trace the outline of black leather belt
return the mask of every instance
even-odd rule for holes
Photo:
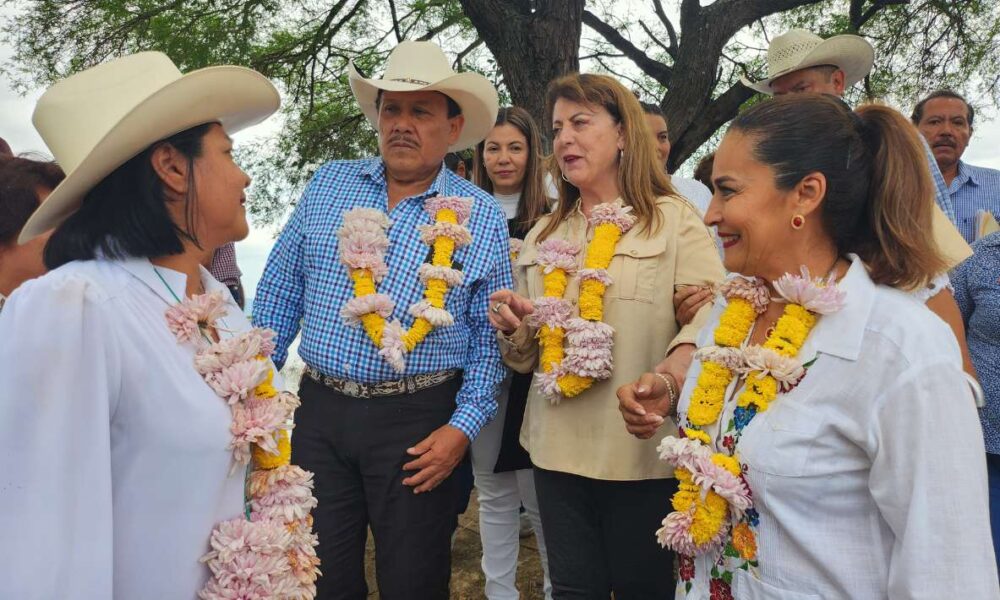
[[[304,372],[312,380],[341,394],[358,398],[364,398],[381,397],[408,394],[439,385],[456,377],[462,372],[457,369],[447,370],[404,377],[400,379],[367,384],[326,375],[307,365]]]

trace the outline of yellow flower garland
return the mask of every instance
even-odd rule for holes
[[[584,269],[606,270],[610,264],[616,247],[623,234],[622,228],[615,223],[605,222],[595,226],[593,237],[587,247],[584,265]],[[548,373],[561,363],[565,355],[564,349],[565,331],[563,327],[543,325],[539,328],[540,364],[543,372]],[[603,321],[603,300],[607,287],[601,280],[591,278],[581,281],[578,304],[581,318],[593,322]],[[594,378],[571,373],[565,373],[558,376],[556,380],[560,393],[564,397],[575,397],[593,385]],[[543,297],[563,298],[568,282],[568,275],[565,269],[557,267],[543,276]]]
[[[278,450],[277,455],[261,448],[258,444],[254,443],[251,450],[254,466],[259,470],[271,470],[291,464],[291,451],[289,429],[281,428],[275,434]],[[274,369],[269,369],[266,379],[255,388],[253,393],[260,399],[270,399],[276,397],[279,392],[273,385]],[[258,360],[266,360],[266,357],[258,356]]]
[[[724,365],[711,361],[704,363],[689,405],[688,418],[692,425],[707,426],[717,420],[724,404],[726,390],[735,374]],[[719,325],[713,334],[716,345],[723,347],[739,347],[749,334],[757,314],[750,302],[742,298],[731,298],[721,316]]]

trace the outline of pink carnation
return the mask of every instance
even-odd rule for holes
[[[198,351],[195,357],[195,366],[197,371],[204,375],[219,371],[236,363],[246,361],[260,356],[269,357],[275,349],[274,339],[275,331],[264,328],[256,328],[234,337],[222,340]]]
[[[375,227],[383,229],[387,229],[391,226],[391,221],[385,213],[378,209],[372,208],[359,207],[350,210],[344,213],[343,222],[343,226]]]
[[[361,317],[370,313],[376,313],[385,318],[389,318],[394,310],[394,302],[390,296],[379,293],[375,293],[351,298],[342,308],[340,314],[345,323],[349,325],[359,325],[361,322]]]
[[[589,279],[599,281],[606,287],[610,286],[614,282],[608,273],[607,269],[581,269],[578,274],[581,281]]]
[[[222,291],[215,291],[210,293],[190,297],[177,304],[168,307],[165,314],[168,327],[179,343],[193,342],[201,345],[201,328],[214,327],[217,320],[226,315],[225,298]]]
[[[386,324],[383,330],[381,349],[379,353],[390,365],[397,372],[402,374],[405,370],[405,361],[406,347],[403,338],[405,332],[397,319]]]
[[[610,223],[618,227],[623,234],[629,231],[634,225],[636,221],[636,217],[631,214],[632,207],[624,205],[617,201],[615,202],[608,202],[599,204],[591,210],[589,221],[591,225],[595,226],[606,223]]]
[[[733,371],[741,369],[744,364],[744,357],[742,348],[714,346],[700,347],[694,354],[694,359],[704,362],[712,362],[720,364]]]
[[[411,305],[409,312],[412,316],[426,319],[433,327],[446,327],[454,324],[454,318],[447,310],[432,306],[428,300],[422,300]]]
[[[210,543],[212,550],[202,557],[201,561],[207,564],[213,576],[198,596],[203,600],[229,600],[238,599],[296,597],[299,586],[285,553],[293,541],[290,533],[279,524],[270,521],[252,522],[239,517],[219,524],[212,533]]]
[[[558,367],[548,372],[539,372],[534,375],[533,381],[543,396],[549,400],[553,404],[558,404],[562,398],[561,391],[558,384],[558,379],[560,372]]]
[[[826,278],[811,278],[807,267],[801,266],[801,276],[792,275],[787,273],[772,283],[774,289],[786,302],[803,306],[808,311],[818,314],[831,314],[843,308],[846,294],[837,286],[833,275]]]
[[[770,375],[780,384],[782,392],[786,392],[796,386],[805,375],[805,369],[797,359],[784,356],[764,346],[755,345],[747,347],[743,351],[744,365],[741,366],[740,372],[745,375],[755,371],[759,373],[761,377]]]
[[[306,519],[312,509],[316,507],[317,501],[312,494],[313,482],[311,473],[293,465],[287,465],[271,470],[260,470],[252,472],[247,486],[251,497],[251,508],[255,519],[262,518],[278,520],[285,523]]]
[[[525,318],[529,326],[538,328],[544,325],[551,327],[565,327],[568,323],[573,311],[571,304],[562,298],[550,297],[542,297],[536,299],[533,304],[534,311]]]
[[[434,265],[430,263],[423,263],[418,269],[418,276],[421,282],[426,284],[429,279],[437,279],[444,280],[449,287],[455,287],[461,284],[464,276],[462,271],[447,267]]]
[[[251,444],[256,444],[263,450],[272,454],[278,454],[277,442],[275,436],[280,429],[289,428],[288,421],[291,415],[282,405],[270,399],[262,400],[250,403],[234,405],[232,409],[233,418],[230,428],[232,439],[229,447],[234,450],[234,458],[238,464],[245,464],[249,462]]]
[[[509,252],[515,256],[520,254],[524,244],[523,240],[516,238],[509,238]]]
[[[770,302],[770,295],[763,281],[755,277],[748,278],[738,275],[734,275],[717,286],[717,293],[728,299],[735,298],[742,298],[751,304],[757,314],[764,314]]]
[[[271,369],[270,362],[252,359],[233,364],[207,376],[206,381],[218,395],[222,397],[231,405],[246,399],[253,389],[265,380]]]
[[[699,554],[697,547],[694,543],[690,530],[693,523],[693,515],[689,512],[672,511],[663,519],[661,528],[656,531],[656,537],[661,547],[668,548],[675,552],[691,556]]]
[[[536,263],[543,268],[544,273],[548,274],[558,268],[562,269],[571,274],[577,268],[577,256],[580,251],[580,246],[570,241],[559,239],[548,239],[543,241],[538,245]]]
[[[367,269],[371,271],[373,279],[377,282],[382,280],[389,270],[385,262],[385,253],[389,244],[388,237],[382,232],[359,231],[341,239],[339,248],[341,262],[351,269]]]
[[[435,241],[438,237],[446,237],[452,239],[457,247],[465,246],[471,243],[472,237],[468,229],[462,225],[444,222],[438,222],[428,225],[421,225],[418,227],[422,242],[428,245],[433,245]]]
[[[569,321],[566,331],[566,354],[561,367],[566,371],[584,377],[590,377],[601,381],[610,377],[613,366],[612,352],[614,331],[612,327],[602,322],[593,322],[578,318],[574,318]]]
[[[473,206],[473,198],[453,197],[436,196],[425,200],[425,210],[432,219],[436,219],[438,210],[449,209],[455,212],[459,225],[465,225],[470,217]]]

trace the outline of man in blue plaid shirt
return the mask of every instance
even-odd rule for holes
[[[442,50],[430,42],[402,42],[390,55],[383,80],[365,79],[350,65],[350,83],[364,113],[379,132],[380,158],[332,162],[320,168],[311,180],[271,253],[254,301],[254,321],[277,332],[276,364],[283,364],[289,345],[302,328],[299,353],[308,366],[301,385],[292,450],[295,463],[315,474],[315,494],[320,504],[313,510],[323,574],[317,585],[319,599],[361,599],[367,596],[363,554],[369,525],[375,538],[379,590],[382,598],[448,598],[450,570],[450,537],[456,523],[454,477],[449,477],[478,433],[496,414],[496,390],[505,373],[487,316],[489,295],[512,285],[506,219],[493,197],[442,167],[445,153],[470,147],[485,137],[495,122],[498,96],[490,81],[475,73],[455,74]],[[435,329],[405,357],[405,372],[394,371],[362,328],[346,324],[340,313],[354,293],[347,267],[339,261],[337,234],[346,211],[360,207],[379,209],[389,216],[387,274],[377,285],[377,292],[391,296],[395,307],[391,316],[408,328],[415,319],[406,309],[422,298],[423,285],[418,276],[419,265],[428,261],[428,246],[421,241],[418,227],[432,222],[423,205],[432,196],[472,197],[473,208],[467,225],[473,241],[454,252],[452,267],[463,274],[462,282],[447,291],[445,308],[455,317],[452,325]]]

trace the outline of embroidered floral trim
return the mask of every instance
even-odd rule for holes
[[[193,366],[207,383],[230,407],[232,414],[230,449],[233,455],[231,474],[242,467],[248,467],[247,514],[218,524],[209,537],[211,550],[201,558],[213,575],[198,595],[202,600],[218,600],[238,598],[315,598],[315,582],[320,573],[315,548],[319,541],[311,530],[312,522],[310,512],[318,503],[312,495],[312,474],[290,463],[290,440],[291,418],[300,401],[294,394],[278,391],[273,384],[274,372],[269,360],[274,348],[274,331],[256,328],[234,337],[210,343],[203,333],[225,314],[224,297],[218,292],[190,298],[166,310],[167,325],[181,343],[193,343],[197,348]]]
[[[630,208],[618,203],[604,203],[591,210],[589,222],[594,229],[593,237],[586,250],[583,267],[580,271],[579,318],[572,318],[572,307],[564,298],[569,276],[577,271],[579,246],[571,242],[558,239],[545,240],[539,244],[536,262],[543,271],[543,296],[535,299],[535,313],[529,317],[529,324],[538,328],[541,372],[537,378],[541,391],[553,403],[578,395],[593,385],[594,381],[610,378],[613,366],[612,354],[614,330],[603,322],[603,297],[612,280],[606,272],[619,240],[636,223]]]
[[[694,355],[703,365],[690,400],[686,420],[677,437],[665,437],[659,447],[661,458],[673,466],[679,482],[679,489],[672,499],[673,512],[667,515],[657,533],[660,544],[678,552],[685,569],[685,590],[690,591],[695,567],[692,557],[710,553],[720,553],[710,575],[712,596],[728,597],[733,573],[727,569],[727,560],[743,561],[737,568],[757,568],[757,543],[754,530],[758,519],[736,450],[741,432],[759,412],[766,411],[779,394],[793,389],[805,375],[807,369],[796,358],[815,324],[817,314],[830,314],[843,308],[845,294],[836,286],[834,278],[814,279],[803,266],[800,276],[787,274],[774,282],[773,287],[786,305],[780,318],[762,345],[746,346],[745,342],[758,315],[766,311],[771,296],[761,280],[736,277],[719,286],[718,292],[727,298],[727,306],[714,333],[715,345],[699,349]],[[719,444],[729,453],[712,451],[713,441],[704,428],[717,422],[722,412],[726,391],[737,374],[746,378],[726,434]]]
[[[424,298],[409,307],[408,313],[416,318],[409,329],[404,329],[398,320],[388,321],[396,305],[390,296],[376,292],[375,286],[388,272],[384,257],[390,243],[386,232],[392,223],[383,212],[370,208],[357,208],[345,213],[342,227],[338,232],[341,262],[347,267],[354,285],[354,296],[341,310],[341,316],[348,325],[360,325],[379,350],[379,354],[399,373],[405,372],[405,358],[433,329],[452,325],[455,319],[445,308],[445,299],[448,289],[460,285],[464,274],[451,266],[455,249],[472,243],[471,233],[466,226],[473,207],[471,198],[435,197],[425,200],[425,209],[434,223],[419,226],[420,239],[433,249],[432,260],[419,268],[418,275],[424,286]]]

